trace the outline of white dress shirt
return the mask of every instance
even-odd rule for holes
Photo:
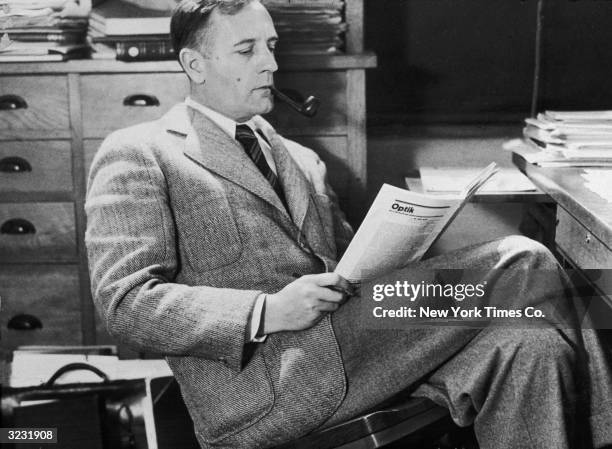
[[[236,127],[239,123],[197,102],[188,96],[185,100],[186,105],[200,112],[212,121],[228,134],[235,141]],[[263,309],[266,298],[266,294],[260,294],[256,300],[251,317],[248,337],[250,342],[263,342],[266,338],[266,334],[257,338],[257,333],[260,327]],[[275,174],[277,174],[276,166],[272,156],[270,147],[257,131],[255,125],[250,120],[242,124],[249,126],[253,131],[258,140],[266,161]]]
[[[200,112],[206,116],[228,134],[231,138],[235,140],[236,130],[236,126],[243,124],[249,126],[257,138],[267,163],[275,174],[277,176],[277,170],[271,151],[269,144],[261,136],[258,132],[252,120],[242,123],[238,123],[216,111],[213,110],[197,102],[190,97],[188,97],[184,100],[186,105]]]

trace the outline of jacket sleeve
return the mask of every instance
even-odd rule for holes
[[[94,301],[111,335],[139,349],[158,352],[167,355],[187,355],[221,361],[236,371],[240,371],[249,319],[257,297],[262,292],[179,284],[175,282],[179,262],[177,257],[176,238],[165,177],[150,146],[139,144],[127,144],[121,134],[115,133],[106,139],[95,158],[90,172],[86,205],[87,223],[86,242]]]

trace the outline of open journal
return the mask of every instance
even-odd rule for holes
[[[369,280],[404,266],[420,259],[439,237],[471,197],[497,170],[496,163],[491,163],[474,178],[458,195],[436,195],[413,192],[386,184],[382,186],[361,225],[339,263],[335,271],[350,282],[354,283]]]

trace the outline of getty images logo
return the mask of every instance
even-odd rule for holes
[[[393,211],[408,213],[412,213],[415,211],[414,210],[413,206],[402,206],[396,202],[394,203],[393,203],[391,207]]]

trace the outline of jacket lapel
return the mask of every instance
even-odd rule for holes
[[[308,211],[311,193],[312,194],[310,185],[297,165],[284,146],[277,133],[268,136],[273,157],[277,166],[278,176],[280,182],[283,189],[289,210],[294,222],[299,229],[302,229],[306,215]]]
[[[283,213],[287,214],[284,206],[268,182],[254,165],[242,147],[226,133],[204,115],[184,105],[178,105],[166,114],[164,118],[168,131],[185,135],[184,154],[193,161],[251,192],[278,209]]]
[[[325,237],[330,230],[325,229],[311,199],[315,192],[296,162],[287,150],[281,138],[263,118],[256,116],[255,123],[268,140],[276,166],[279,180],[283,189],[291,217],[287,216],[287,211],[269,183],[254,165],[239,144],[205,116],[183,104],[178,104],[161,119],[169,132],[184,136],[185,142],[183,151],[186,157],[251,192],[281,211],[299,231],[298,239],[305,238],[317,253],[322,251],[321,245],[324,241],[328,253],[330,249]]]
[[[314,204],[311,199],[316,193],[304,174],[287,149],[281,138],[267,122],[260,117],[256,117],[255,122],[258,128],[262,130],[270,144],[272,153],[277,167],[279,178],[294,222],[316,253],[332,251],[326,239],[327,233],[334,231],[325,228]],[[324,243],[327,251],[322,251],[323,249],[320,245]]]

